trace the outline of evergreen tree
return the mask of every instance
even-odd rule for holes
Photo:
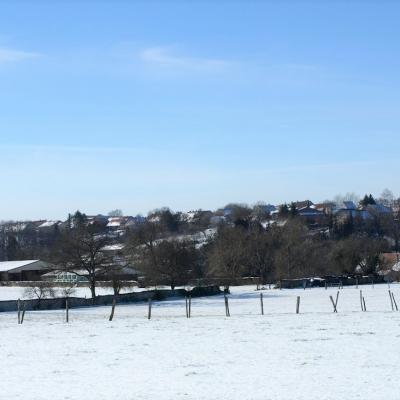
[[[289,208],[287,204],[286,203],[281,205],[280,204],[279,211],[279,216],[282,217],[287,217],[289,214]]]
[[[289,213],[292,218],[298,215],[298,210],[296,204],[293,202],[292,202],[289,209]]]

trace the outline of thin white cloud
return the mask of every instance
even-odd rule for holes
[[[168,68],[175,68],[198,71],[213,72],[219,72],[229,66],[230,62],[221,59],[205,58],[197,58],[174,54],[172,47],[151,47],[143,50],[139,53],[139,58],[145,62],[157,66]]]
[[[38,57],[39,55],[38,53],[22,51],[8,48],[0,48],[0,64],[11,62],[17,62]]]

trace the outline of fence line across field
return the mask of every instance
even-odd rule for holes
[[[23,324],[26,311],[25,301],[18,300],[16,301],[17,307],[17,318],[18,324]],[[189,293],[185,298],[185,304],[186,318],[191,318],[192,302],[192,297]],[[225,307],[225,317],[231,317],[230,313],[229,296],[225,291],[223,294],[223,303]],[[388,291],[391,309],[393,312],[398,310],[398,306],[393,292],[389,289]],[[338,313],[338,304],[340,291],[337,291],[336,298],[335,300],[331,294],[328,298],[332,304],[334,313]],[[365,298],[361,289],[359,292],[359,299],[362,313],[367,311]],[[110,317],[109,315],[109,322],[113,321],[115,314],[115,310],[118,303],[115,295],[112,302]],[[153,299],[150,295],[148,298],[148,308],[147,317],[149,321],[152,317],[152,313]],[[69,299],[65,298],[65,322],[69,324],[69,315],[70,311],[69,306]],[[301,296],[296,296],[295,309],[295,314],[300,314]],[[264,294],[261,292],[259,298],[261,310],[261,315],[265,315],[264,310]],[[258,299],[255,295],[254,300]],[[275,313],[271,313],[268,315],[272,315]]]

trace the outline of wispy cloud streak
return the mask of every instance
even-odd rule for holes
[[[23,61],[29,59],[36,58],[40,56],[39,53],[22,51],[8,48],[1,48],[0,46],[0,64],[12,62],[18,62]]]
[[[232,63],[223,59],[189,57],[175,54],[171,47],[150,47],[143,50],[139,53],[139,58],[145,62],[157,66],[168,68],[176,68],[188,70],[210,72],[219,72],[223,70]]]

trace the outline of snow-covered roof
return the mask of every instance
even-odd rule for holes
[[[353,201],[343,201],[343,208],[349,210],[355,210],[357,208]]]
[[[60,222],[58,221],[46,221],[44,222],[38,226],[38,228],[42,228],[51,227],[56,225]]]
[[[112,222],[108,222],[107,227],[119,227],[121,226],[121,222],[119,221],[110,221]]]
[[[118,243],[119,244],[107,245],[102,248],[103,251],[117,251],[122,250],[125,246],[124,244]]]
[[[40,262],[40,260],[24,260],[20,261],[8,261],[0,262],[0,272],[6,272],[26,267],[31,265],[32,264]]]

